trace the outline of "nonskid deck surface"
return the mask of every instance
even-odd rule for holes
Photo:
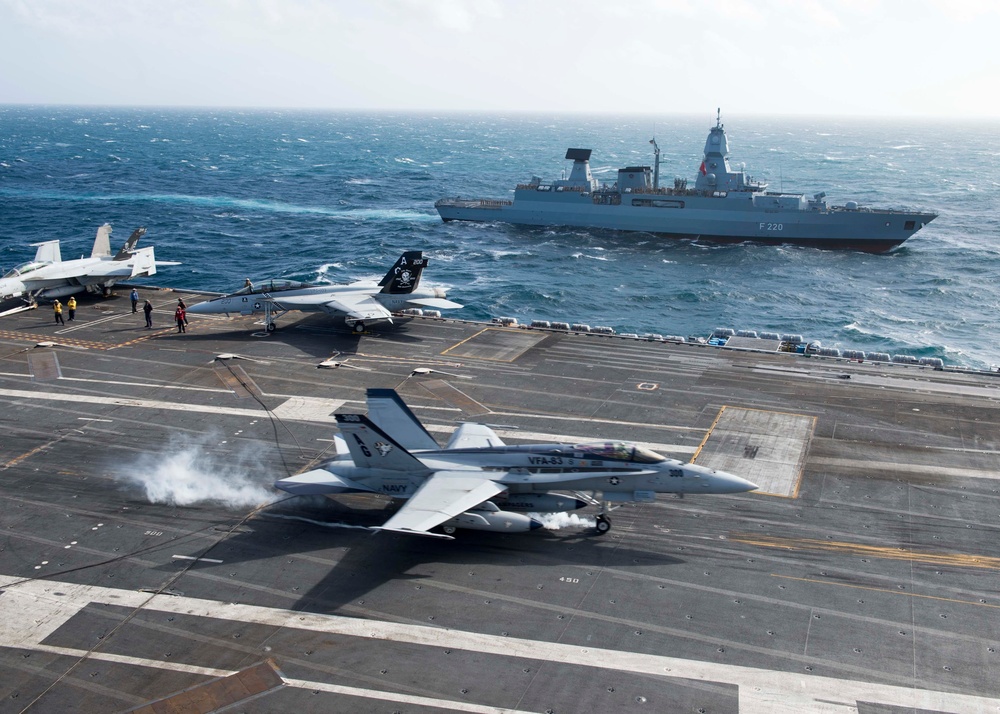
[[[166,322],[177,293],[142,290],[157,305],[155,330],[147,331],[124,297],[81,300],[76,322],[56,327],[46,307],[0,321],[0,527],[0,712],[215,710],[238,703],[238,711],[394,712],[698,711],[717,712],[892,711],[996,712],[998,708],[1000,478],[997,413],[1000,383],[987,376],[541,331],[418,318],[360,336],[319,316],[286,321],[269,337],[247,318],[193,317],[183,336]],[[624,439],[642,442],[674,457],[724,468],[760,483],[765,493],[673,498],[619,508],[609,535],[594,535],[591,510],[580,512],[561,528],[522,534],[462,532],[454,542],[368,531],[386,520],[394,505],[377,497],[344,497],[334,501],[282,500],[269,486],[275,478],[304,470],[333,453],[334,411],[362,409],[367,387],[396,388],[439,440],[464,419],[490,423],[507,441]]]

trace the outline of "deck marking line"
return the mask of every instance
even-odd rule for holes
[[[0,575],[4,608],[0,608],[0,646],[32,647],[41,644],[36,629],[44,635],[52,631],[49,627],[32,628],[33,621],[59,617],[62,621],[92,602],[138,607],[161,612],[364,638],[546,661],[607,670],[735,684],[739,689],[740,714],[789,714],[824,710],[822,702],[851,700],[946,711],[995,712],[1000,705],[998,698],[892,685],[683,659],[674,657],[588,647],[409,624],[321,614],[176,596],[159,595],[53,581],[26,580]],[[33,613],[26,623],[15,621],[25,612]]]

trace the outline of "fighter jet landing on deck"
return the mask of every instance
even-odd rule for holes
[[[194,305],[187,311],[194,314],[233,313],[248,315],[263,313],[265,327],[268,332],[276,329],[275,318],[288,311],[323,312],[335,316],[343,316],[356,333],[363,332],[368,324],[385,321],[392,322],[392,313],[408,308],[457,309],[463,306],[446,299],[445,291],[440,288],[418,288],[421,274],[427,263],[421,251],[408,251],[400,257],[380,282],[360,281],[346,285],[320,286],[289,280],[269,280],[255,285],[248,279],[245,287],[234,293]]]
[[[296,495],[324,495],[371,492],[408,500],[380,529],[450,539],[457,528],[513,532],[533,530],[542,526],[529,513],[557,513],[599,504],[596,528],[600,535],[612,528],[608,513],[612,503],[654,501],[657,493],[700,494],[730,494],[756,490],[757,485],[739,476],[666,458],[640,445],[611,441],[582,444],[530,444],[507,446],[488,425],[469,423],[459,426],[443,450],[393,389],[368,389],[369,415],[336,414],[341,434],[336,440],[338,456],[320,468],[277,481],[274,487]],[[440,526],[443,534],[430,531]]]

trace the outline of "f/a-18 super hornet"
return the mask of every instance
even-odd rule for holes
[[[383,321],[392,322],[392,313],[408,308],[455,309],[464,307],[446,299],[445,291],[440,288],[419,288],[421,273],[428,264],[421,251],[408,251],[403,254],[380,281],[359,281],[345,285],[320,286],[289,280],[269,280],[256,284],[247,279],[245,286],[237,292],[194,305],[187,311],[194,314],[235,313],[246,315],[263,313],[266,331],[272,331],[276,328],[275,317],[288,311],[323,312],[335,316],[343,316],[347,324],[360,334],[368,324]]]
[[[316,469],[276,481],[275,488],[297,495],[329,495],[347,493],[377,493],[407,500],[400,509],[378,529],[450,539],[457,528],[512,532],[533,530],[543,525],[529,514],[566,512],[590,505],[601,506],[596,521],[597,532],[603,534],[612,528],[608,513],[612,503],[654,501],[658,493],[697,494],[730,494],[756,490],[756,484],[735,475],[667,458],[640,445],[617,441],[571,444],[558,443],[506,445],[491,428],[482,424],[464,423],[454,433],[442,449],[393,389],[368,389],[368,415],[336,414],[341,434],[336,437],[337,456]]]
[[[28,303],[40,298],[53,299],[89,290],[98,291],[108,289],[118,281],[154,275],[158,266],[180,264],[175,262],[155,261],[153,246],[136,249],[137,242],[146,233],[146,228],[136,229],[116,254],[111,254],[110,243],[111,225],[106,223],[98,229],[91,256],[62,261],[60,251],[60,240],[55,240],[32,244],[37,250],[34,260],[20,265],[6,273],[0,280],[0,301],[19,297]]]

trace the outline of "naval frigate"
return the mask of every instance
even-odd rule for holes
[[[443,198],[434,203],[444,222],[459,220],[542,226],[569,226],[653,233],[671,238],[730,243],[749,241],[771,244],[791,244],[882,253],[900,244],[938,216],[934,213],[865,207],[852,200],[839,207],[827,204],[825,193],[817,193],[811,198],[801,194],[768,191],[767,183],[753,179],[743,170],[733,170],[729,162],[729,147],[720,112],[706,140],[704,156],[692,188],[686,179],[676,178],[672,187],[659,186],[660,151],[654,139],[654,166],[631,166],[619,169],[617,182],[609,186],[594,179],[589,166],[592,149],[569,148],[565,158],[574,162],[568,178],[544,183],[538,177],[516,186],[513,200],[489,199]]]

